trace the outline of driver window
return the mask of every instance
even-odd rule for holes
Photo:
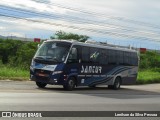
[[[73,47],[69,55],[68,61],[69,63],[73,63],[78,62],[77,48]]]

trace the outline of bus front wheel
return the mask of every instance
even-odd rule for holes
[[[68,79],[66,85],[63,85],[63,88],[66,90],[72,91],[75,87],[76,83],[75,84],[75,79],[72,77]]]
[[[44,88],[47,84],[46,83],[36,82],[36,85],[40,88]]]
[[[91,88],[96,88],[96,85],[91,85],[93,86],[88,86]]]

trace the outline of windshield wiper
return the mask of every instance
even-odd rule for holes
[[[47,55],[46,59],[54,59],[52,57],[48,57]]]
[[[60,62],[55,58],[49,57],[46,57],[46,59],[50,59],[56,62]]]

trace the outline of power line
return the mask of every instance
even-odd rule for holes
[[[107,20],[110,19],[118,21],[128,22],[134,24],[143,26],[147,27],[146,26],[158,29],[160,29],[160,26],[153,24],[145,22],[135,20],[127,19],[129,18],[119,17],[113,16],[105,14],[95,12],[94,13],[92,9],[92,11],[84,10],[83,8],[83,10],[75,8],[63,6],[61,4],[51,3],[46,2],[48,1],[34,0],[35,2],[40,3],[41,3],[53,6],[54,4],[54,6],[59,7],[70,10],[80,12],[85,14],[94,15],[97,17],[100,17],[107,18]],[[5,0],[1,0],[3,1]]]
[[[10,11],[14,12],[13,11],[17,12],[15,13],[19,13],[23,14],[21,13],[25,14],[24,13],[28,15],[34,15],[35,17],[35,14],[42,17],[42,16],[45,17],[43,16],[47,17],[46,16],[50,18],[61,18],[61,20],[65,20],[63,18],[59,17],[53,16],[53,14],[44,14],[36,12],[32,12],[32,14],[30,10],[26,10],[18,8],[12,8],[12,6],[10,10],[7,6],[7,9],[6,6],[2,6],[0,5],[1,8],[0,9]],[[100,26],[100,28],[116,28],[116,29],[125,31],[130,32],[128,31],[133,32],[137,32],[135,29],[134,31],[132,27],[132,29],[120,28],[117,26],[118,27],[112,26],[113,27],[108,26],[107,27],[105,23],[105,25],[103,24],[92,24],[97,21],[90,21],[86,19],[82,20],[84,19],[80,20],[79,19],[77,20],[72,19],[69,21],[75,22],[79,21],[81,23],[87,23],[93,26],[93,25],[96,26]],[[152,35],[156,36],[154,35],[159,36],[157,34],[144,31],[140,31],[139,33],[145,34],[149,35],[148,34]],[[113,23],[112,25],[114,25]]]
[[[132,23],[133,24],[134,24],[140,25],[147,26],[155,28],[160,29],[160,26],[158,25],[153,24],[145,22],[134,20],[122,17],[118,17],[104,14],[95,12],[94,13],[92,9],[92,11],[84,10],[83,8],[83,10],[75,8],[63,6],[60,4],[53,3],[49,3],[45,1],[37,0],[33,0],[40,3],[48,4],[46,5],[52,5],[66,9],[74,11],[80,12],[85,14],[94,15],[98,17],[109,18],[115,20],[123,21]]]
[[[150,39],[143,37],[138,37],[129,35],[121,34],[113,32],[103,31],[95,30],[87,28],[84,28],[72,26],[60,24],[48,22],[43,21],[39,20],[26,19],[26,18],[17,17],[9,15],[0,14],[0,16],[11,18],[24,20],[32,22],[41,23],[51,25],[63,27],[75,29],[80,30],[84,30],[90,32],[92,32],[105,35],[107,34],[108,35],[112,35],[119,38],[120,37],[130,38],[134,39],[149,40],[150,40]],[[159,41],[159,39],[154,39],[155,41]]]

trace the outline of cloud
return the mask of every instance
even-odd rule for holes
[[[36,34],[40,36],[44,34],[43,36],[47,35],[53,31],[54,32],[58,30],[63,30],[67,32],[75,32],[79,34],[86,34],[94,38],[101,37],[109,38],[114,39],[119,39],[122,41],[127,39],[129,42],[133,41],[137,42],[137,38],[133,39],[132,37],[124,37],[112,34],[108,33],[114,33],[127,35],[139,37],[138,41],[139,40],[143,41],[141,37],[145,38],[146,36],[150,41],[155,40],[159,41],[160,35],[159,36],[160,29],[158,28],[150,27],[146,24],[137,24],[136,20],[137,21],[148,22],[152,24],[160,25],[160,15],[159,17],[160,8],[159,7],[160,1],[156,0],[122,0],[99,0],[101,1],[93,0],[66,0],[68,1],[62,0],[42,0],[39,2],[37,2],[41,0],[24,0],[22,3],[22,0],[1,0],[0,5],[4,5],[6,6],[24,9],[33,11],[31,15],[23,14],[18,12],[12,11],[9,12],[1,10],[1,14],[2,13],[20,16],[26,19],[39,20],[43,20],[43,21],[52,24],[47,24],[25,21],[27,20],[19,20],[8,18],[0,18],[1,25],[0,30],[6,32],[11,32],[27,34]],[[72,26],[76,28],[80,28],[80,30],[76,29],[72,29],[71,27],[62,27],[63,25]],[[35,11],[41,14],[41,15],[34,14]],[[131,21],[127,19],[131,19],[135,20],[135,23]],[[120,17],[125,19],[116,19]],[[82,30],[81,28],[85,28],[87,30]],[[85,11],[89,11],[86,15]],[[62,24],[58,26],[54,24]],[[97,33],[92,31],[98,31]],[[6,28],[1,28],[4,26]]]
[[[7,27],[0,26],[0,30],[5,30],[6,28]]]
[[[8,24],[6,31],[9,32],[9,31],[11,32],[16,30],[18,33],[18,31],[29,32],[33,31],[34,33],[34,29],[36,31],[43,31],[41,30],[47,31],[51,31],[62,30],[71,32],[74,30],[71,28],[62,27],[63,25],[72,26],[76,28],[77,28],[75,31],[80,34],[84,32],[79,32],[78,28],[84,28],[85,29],[89,32],[86,32],[85,31],[85,35],[87,33],[87,34],[92,36],[94,32],[94,37],[95,35],[104,36],[113,36],[117,38],[118,37],[122,37],[124,35],[137,36],[134,38],[142,38],[140,37],[145,36],[144,38],[152,39],[158,41],[160,40],[156,38],[160,37],[159,36],[159,34],[147,31],[141,30],[131,31],[127,31],[121,30],[122,28],[117,26],[117,28],[114,28],[114,27],[110,25],[111,26],[101,27],[99,29],[97,25],[91,25],[87,23],[82,24],[66,22],[67,21],[54,20],[50,25],[30,22],[25,20],[15,20],[11,19],[13,20],[9,22],[11,24]],[[40,19],[47,22],[51,20],[49,19]],[[8,19],[4,19],[0,21],[6,22],[6,25]],[[59,24],[59,26],[55,26],[54,23]],[[114,33],[120,34],[118,35],[114,35]],[[98,32],[97,34],[93,31],[97,31]],[[34,20],[38,20],[36,17]],[[110,33],[112,34],[109,34]]]
[[[6,0],[1,0],[0,3],[2,5],[6,5],[11,7],[20,8],[26,9],[34,11],[44,12],[48,12],[55,13],[64,14],[66,13],[66,9],[62,9],[58,7],[51,5],[39,2],[36,2],[32,0],[24,0],[22,3],[22,0],[12,0],[14,1]]]

